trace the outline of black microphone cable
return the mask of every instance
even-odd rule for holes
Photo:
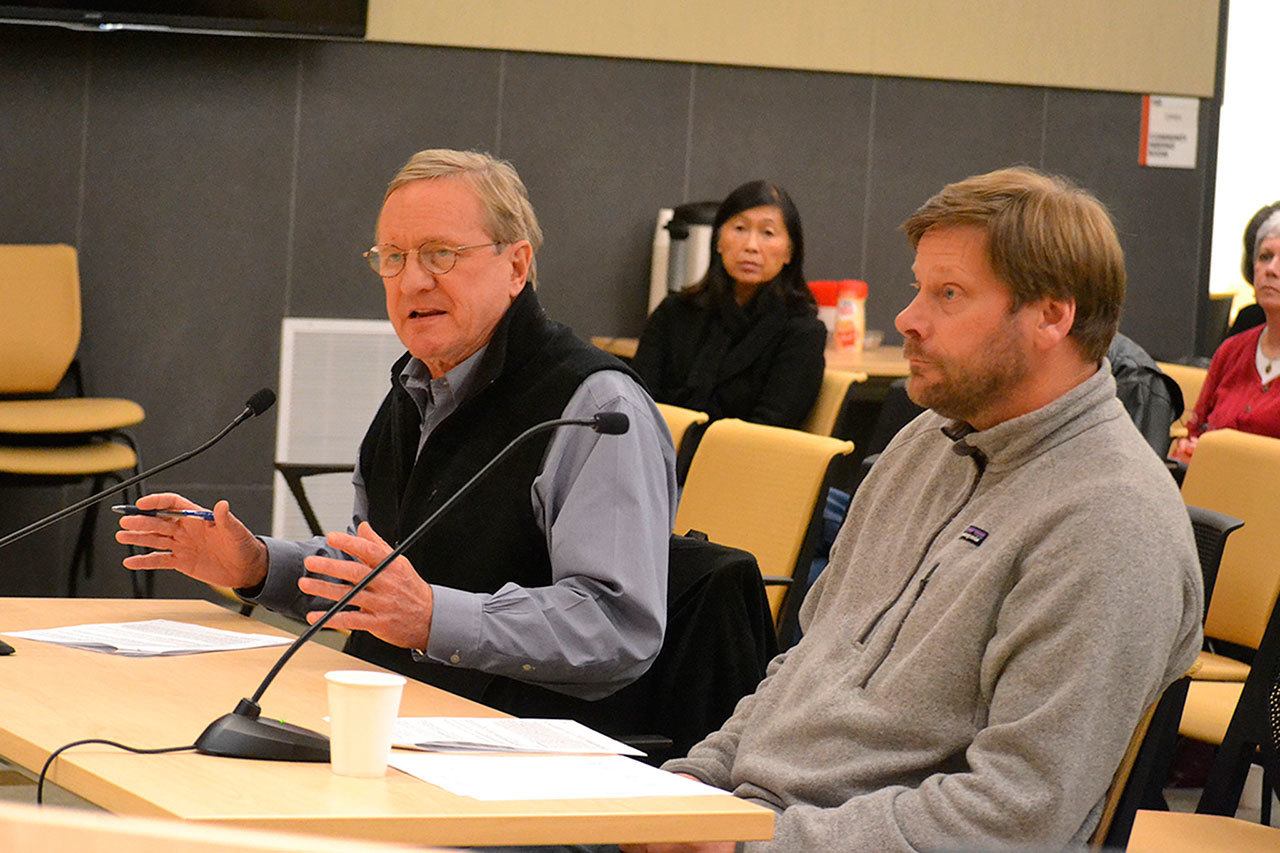
[[[62,752],[77,746],[92,744],[98,744],[107,745],[137,754],[161,754],[195,750],[194,744],[184,746],[148,749],[132,747],[115,741],[94,738],[74,741],[59,747],[52,752],[40,770],[37,782],[36,805],[43,805],[43,790],[47,774],[53,762]]]

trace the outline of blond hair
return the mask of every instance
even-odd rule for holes
[[[528,197],[526,188],[512,164],[481,152],[446,149],[427,149],[413,154],[391,180],[384,196],[384,202],[397,188],[414,181],[458,176],[468,182],[477,195],[484,210],[488,234],[496,243],[511,244],[523,240],[529,242],[533,250],[528,277],[531,283],[537,286],[536,254],[542,243],[543,235]]]
[[[1100,362],[1117,330],[1127,282],[1123,254],[1112,219],[1100,201],[1065,178],[1046,175],[1028,167],[1015,167],[975,176],[950,184],[926,202],[901,225],[913,248],[930,228],[957,225],[980,225],[987,233],[991,269],[1011,288],[1014,309],[1044,297],[1075,300],[1076,311],[1071,333],[1084,358]]]

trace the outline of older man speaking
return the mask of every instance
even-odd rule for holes
[[[233,587],[244,599],[313,621],[518,434],[539,421],[619,411],[629,416],[632,429],[618,437],[571,427],[526,443],[445,515],[434,529],[364,589],[330,625],[351,630],[349,653],[516,714],[533,703],[545,713],[557,695],[597,700],[642,675],[657,654],[664,632],[667,559],[675,486],[671,440],[656,408],[626,367],[547,318],[536,297],[535,253],[542,236],[523,184],[511,165],[474,151],[426,150],[414,155],[390,183],[366,259],[383,284],[388,317],[408,352],[391,369],[391,386],[359,449],[352,528],[302,543],[255,537],[219,500],[211,523],[189,518],[123,517],[117,541],[153,550],[123,561],[130,570],[173,569],[208,583]],[[196,508],[176,494],[155,494],[138,501],[144,509]]]

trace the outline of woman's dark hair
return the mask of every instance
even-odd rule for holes
[[[733,283],[716,248],[720,229],[729,219],[743,211],[762,206],[776,206],[781,210],[785,227],[792,244],[791,259],[780,271],[775,281],[788,306],[792,308],[806,306],[816,312],[816,304],[803,273],[804,241],[799,213],[789,194],[781,187],[769,181],[757,180],[742,185],[733,190],[718,207],[713,223],[709,269],[702,279],[682,291],[682,296],[695,299],[705,294],[716,300],[733,297]]]
[[[1274,202],[1259,209],[1249,221],[1244,232],[1243,243],[1242,273],[1251,286],[1254,282],[1254,260],[1258,231],[1267,219],[1278,210],[1280,210],[1280,202]]]

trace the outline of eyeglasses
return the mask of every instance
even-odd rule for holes
[[[436,243],[425,243],[415,249],[405,251],[394,245],[374,246],[362,254],[372,270],[383,278],[394,277],[403,271],[408,255],[416,254],[421,268],[428,273],[439,275],[447,274],[453,269],[462,253],[478,248],[503,246],[501,241],[463,246],[449,246]]]

